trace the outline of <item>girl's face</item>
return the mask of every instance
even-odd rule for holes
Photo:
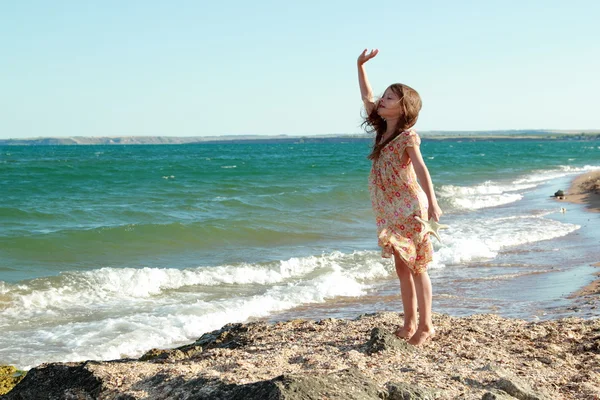
[[[400,100],[399,96],[389,87],[384,93],[384,95],[378,100],[377,105],[377,112],[381,117],[386,119],[391,118],[396,118],[400,117],[401,113],[401,109]]]

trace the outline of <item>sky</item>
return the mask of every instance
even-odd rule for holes
[[[380,54],[366,65],[375,94],[381,94],[390,83],[402,82],[418,90],[424,102],[416,130],[600,129],[600,33],[597,29],[600,1],[594,0],[386,1],[321,0],[285,1],[251,1],[55,0],[0,1],[0,138],[91,136],[149,136],[290,135],[361,133],[361,100],[357,82],[356,59],[363,49],[379,48]]]

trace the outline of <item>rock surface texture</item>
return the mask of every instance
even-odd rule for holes
[[[294,320],[272,324],[261,322],[228,325],[217,331],[205,334],[195,342],[175,349],[150,351],[138,359],[45,364],[30,370],[22,381],[1,399],[289,399],[372,400],[445,399],[600,399],[600,319],[587,320],[572,318],[532,323],[489,315],[477,315],[459,318],[436,314],[433,319],[438,334],[422,347],[414,348],[392,334],[403,319],[394,312],[360,316],[357,320]]]

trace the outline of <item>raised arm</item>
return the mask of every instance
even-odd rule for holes
[[[375,104],[372,89],[368,80],[365,67],[365,63],[369,60],[375,57],[378,53],[377,49],[372,50],[368,53],[366,48],[360,55],[357,60],[358,74],[359,84],[361,95],[367,114],[370,114],[375,107]]]

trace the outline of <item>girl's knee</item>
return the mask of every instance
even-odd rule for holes
[[[395,265],[398,276],[409,276],[413,273],[403,260],[399,257],[395,257]]]

